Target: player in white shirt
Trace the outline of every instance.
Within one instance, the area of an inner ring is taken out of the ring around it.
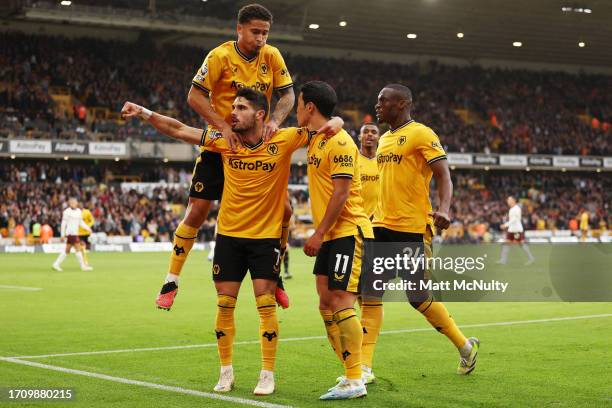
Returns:
[[[66,241],[65,251],[61,252],[55,262],[53,263],[52,268],[57,271],[62,271],[61,264],[70,252],[71,248],[75,247],[75,254],[83,271],[90,271],[94,269],[87,265],[84,261],[81,249],[81,245],[79,237],[79,227],[91,232],[91,228],[82,220],[82,212],[80,208],[78,208],[78,202],[76,198],[70,198],[68,202],[69,207],[64,210],[61,223],[61,230],[60,232],[62,241]]]
[[[506,264],[511,245],[515,243],[520,244],[525,253],[527,254],[528,258],[526,265],[532,264],[535,260],[528,246],[524,241],[524,231],[522,223],[522,212],[521,207],[517,204],[516,200],[513,196],[509,196],[506,201],[510,209],[508,215],[508,221],[501,226],[501,229],[507,231],[506,238],[506,242],[502,247],[502,252],[498,264]]]

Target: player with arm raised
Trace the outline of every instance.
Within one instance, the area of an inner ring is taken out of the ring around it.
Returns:
[[[68,201],[68,206],[63,212],[60,230],[62,241],[66,241],[65,250],[61,252],[55,262],[53,263],[52,268],[57,271],[62,271],[61,265],[62,263],[70,252],[70,251],[73,246],[82,271],[91,271],[94,269],[85,263],[81,249],[81,244],[79,238],[79,230],[80,228],[91,233],[91,229],[84,221],[82,217],[82,212],[80,208],[78,208],[78,202],[76,198],[72,197]]]
[[[257,4],[250,4],[241,8],[238,14],[237,31],[238,41],[227,41],[209,52],[203,63],[194,76],[188,96],[188,103],[209,125],[208,129],[220,131],[231,148],[236,148],[240,143],[240,138],[231,129],[231,118],[232,106],[237,90],[243,87],[252,88],[264,94],[269,105],[273,92],[277,93],[279,98],[274,111],[264,125],[264,141],[268,141],[291,110],[295,99],[292,80],[284,61],[278,49],[266,43],[273,17],[265,7]],[[168,310],[172,307],[178,288],[179,277],[186,259],[197,237],[197,232],[206,219],[212,201],[221,199],[224,181],[223,166],[219,154],[203,149],[195,164],[186,214],[174,233],[173,246],[168,273],[164,284],[156,300],[158,307]],[[288,297],[278,288],[277,299],[282,306],[288,306]]]
[[[221,133],[211,128],[204,130],[188,126],[176,120],[150,111],[140,106],[127,102],[122,109],[122,116],[127,117],[137,116],[147,121],[162,133],[179,140],[198,145],[221,154],[226,177],[218,220],[218,230],[212,272],[217,292],[217,315],[215,329],[221,366],[219,381],[213,390],[226,393],[232,389],[234,382],[232,359],[235,328],[234,311],[241,284],[248,270],[251,275],[260,321],[260,331],[262,368],[259,381],[254,391],[255,395],[266,395],[274,392],[275,384],[273,373],[279,332],[274,294],[280,272],[281,238],[281,226],[283,222],[292,152],[309,142],[310,134],[307,129],[290,128],[282,129],[275,133],[266,145],[263,140],[268,104],[264,95],[249,88],[241,88],[237,93],[232,110],[232,130],[240,136],[245,147],[237,152],[233,151]],[[322,126],[332,134],[340,130],[343,123],[341,119],[337,118]]]

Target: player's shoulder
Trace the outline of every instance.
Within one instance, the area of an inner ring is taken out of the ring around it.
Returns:
[[[268,44],[267,44],[259,51],[261,52],[265,55],[269,55],[272,56],[277,55],[281,55],[281,54],[280,50],[276,47],[272,45]]]
[[[232,51],[234,47],[234,41],[228,41],[219,45],[211,50],[210,51],[208,55],[208,58],[221,58],[226,56],[230,54]]]
[[[328,145],[332,148],[340,149],[344,150],[349,149],[356,149],[357,147],[351,135],[342,128],[339,132],[328,140]]]
[[[281,128],[276,132],[271,140],[273,141],[284,140],[288,139],[295,136],[296,135],[301,135],[303,131],[302,128],[294,127],[284,127],[286,128]]]
[[[420,122],[414,121],[413,120],[406,128],[408,131],[419,134],[428,135],[434,134],[435,136],[435,133],[432,128]]]

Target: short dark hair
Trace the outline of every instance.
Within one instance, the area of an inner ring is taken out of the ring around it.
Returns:
[[[247,87],[242,87],[236,92],[236,97],[242,97],[246,99],[256,110],[264,110],[266,116],[267,116],[269,109],[268,101],[263,93],[257,91],[251,88]]]
[[[301,92],[304,104],[312,102],[323,116],[327,118],[331,118],[338,100],[335,90],[327,83],[322,81],[310,81],[303,85],[300,92]]]
[[[239,10],[237,19],[239,24],[244,24],[249,22],[253,20],[260,20],[268,22],[272,25],[273,19],[272,13],[265,7],[257,3],[253,3],[244,6]]]
[[[378,124],[374,122],[364,122],[360,128],[360,132],[362,131],[365,126],[373,126],[379,129]]]
[[[392,89],[399,93],[403,98],[409,101],[412,101],[412,94],[411,90],[407,87],[403,85],[395,83],[391,83],[393,84],[388,84],[383,88],[387,88]]]

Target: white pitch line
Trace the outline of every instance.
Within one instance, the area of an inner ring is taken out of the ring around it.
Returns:
[[[70,356],[97,355],[120,353],[140,352],[200,348],[216,347],[218,343],[206,343],[204,344],[142,348],[122,349],[82,352],[64,353],[37,355],[6,357],[16,359],[29,359],[59,357]],[[587,319],[603,318],[612,317],[612,314],[598,314],[594,315],[588,315],[529,320],[509,321],[462,325],[458,327],[463,328],[492,327],[499,326],[507,326],[525,324],[530,324]],[[430,326],[425,328],[407,329],[383,331],[379,334],[384,335],[432,331]],[[283,342],[302,341],[326,339],[326,336],[310,336],[308,337],[280,338],[279,341]],[[260,344],[259,340],[245,341],[235,342],[234,345],[243,345]]]
[[[269,403],[261,401],[204,392],[175,386],[171,386],[136,380],[80,370],[73,369],[57,366],[28,361],[24,361],[17,359],[0,357],[0,361],[3,361],[50,370],[104,380],[120,383],[145,387],[165,391],[191,395],[205,398],[218,400],[252,406],[268,408],[290,408],[290,406]]]
[[[28,287],[18,286],[4,285],[0,285],[0,289],[10,289],[28,291],[39,291],[43,289],[43,288]]]

